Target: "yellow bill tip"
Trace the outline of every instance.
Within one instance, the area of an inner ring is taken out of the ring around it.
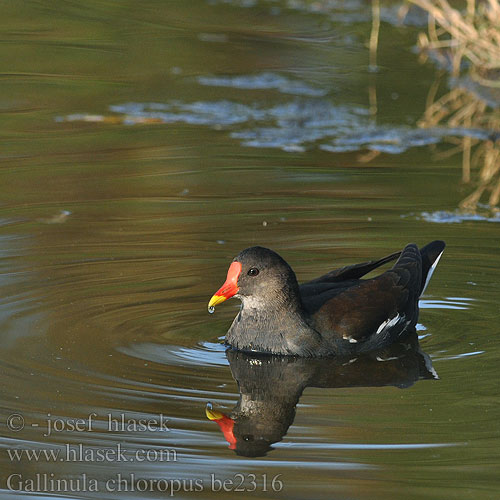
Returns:
[[[215,294],[216,295],[213,295],[208,304],[208,307],[209,311],[214,308],[216,308],[214,307],[228,299],[224,296],[219,295]]]
[[[223,418],[224,414],[218,411],[214,410],[211,404],[208,404],[206,408],[206,415],[209,420],[219,420]]]

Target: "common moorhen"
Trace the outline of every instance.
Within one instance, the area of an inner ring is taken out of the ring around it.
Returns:
[[[284,259],[272,250],[257,246],[245,249],[234,259],[229,268],[226,281],[209,302],[209,311],[213,312],[216,305],[234,296],[242,300],[242,306],[226,335],[226,344],[237,350],[310,357],[358,354],[385,347],[401,337],[415,326],[418,318],[418,300],[425,289],[445,247],[445,242],[435,240],[419,250],[416,244],[409,244],[401,251],[377,260],[340,268],[299,286],[294,272]],[[360,279],[368,273],[395,258],[399,258],[391,269],[374,278]]]

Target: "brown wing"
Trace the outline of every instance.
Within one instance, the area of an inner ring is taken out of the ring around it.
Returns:
[[[349,288],[356,286],[362,282],[360,278],[375,269],[397,258],[402,252],[396,252],[381,259],[344,267],[339,269],[333,270],[326,274],[320,277],[305,283],[301,284],[299,288],[303,304],[309,314],[313,314],[327,301],[336,295],[343,292]]]
[[[392,269],[373,279],[361,281],[324,302],[312,315],[315,328],[326,337],[330,336],[334,339],[343,338],[353,343],[361,342],[386,328],[401,329],[416,321],[418,313],[418,298],[421,282],[421,258],[417,246],[412,244],[405,247],[398,261]]]

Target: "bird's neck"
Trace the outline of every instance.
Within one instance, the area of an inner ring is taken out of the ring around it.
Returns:
[[[281,295],[277,294],[270,300],[266,301],[252,297],[241,297],[242,306],[226,336],[226,343],[239,350],[267,352],[277,354],[309,356],[315,355],[321,342],[321,335],[309,325],[308,319],[298,295],[287,293]]]

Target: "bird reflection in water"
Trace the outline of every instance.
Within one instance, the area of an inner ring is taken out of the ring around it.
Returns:
[[[307,358],[254,354],[231,350],[226,353],[233,377],[237,382],[239,390],[239,401],[228,415],[214,409],[211,403],[207,403],[206,416],[218,424],[230,448],[240,455],[250,457],[264,456],[272,448],[272,444],[281,440],[294,420],[297,403],[306,387],[326,388],[369,387],[394,386],[405,389],[421,379],[438,379],[429,356],[421,350],[416,331],[412,330],[402,341],[384,349],[352,358]]]

